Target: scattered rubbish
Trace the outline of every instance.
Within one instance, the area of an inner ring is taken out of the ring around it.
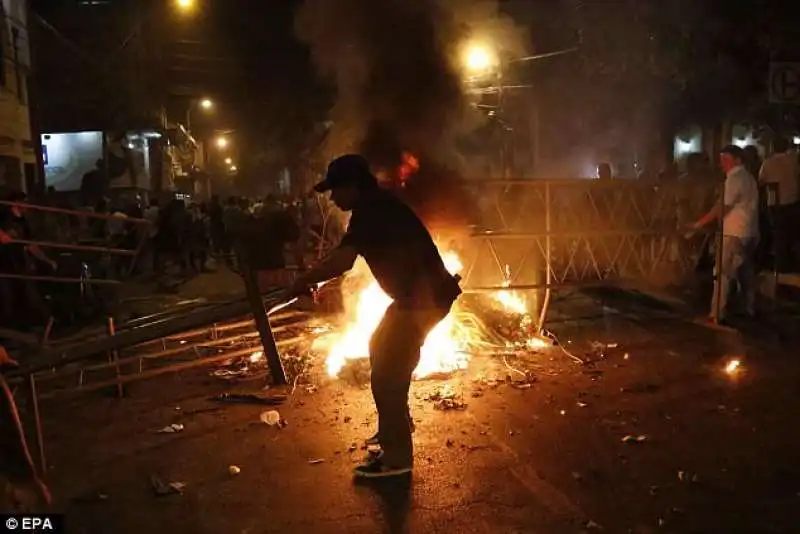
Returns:
[[[309,460],[308,463],[310,465],[317,465],[323,463],[325,463],[325,459],[311,459],[313,460]]]
[[[105,493],[101,492],[92,492],[73,498],[72,500],[73,502],[82,503],[92,503],[105,501],[109,499],[109,495]]]
[[[156,431],[156,433],[163,434],[170,434],[179,433],[184,430],[184,424],[172,424]]]
[[[625,393],[640,394],[655,393],[661,389],[661,385],[652,383],[640,383],[638,384],[634,384],[630,386],[620,388],[620,392]]]
[[[446,446],[449,447],[453,447],[455,443],[454,440],[450,439],[447,439],[446,442]]]
[[[350,423],[352,419],[353,418],[349,416],[345,416],[343,420],[344,423]]]
[[[614,343],[616,342],[612,343],[608,343],[606,346],[606,347],[611,349],[618,348],[618,343]]]
[[[626,360],[628,360],[630,356],[629,353],[625,353],[623,357]]]
[[[564,416],[567,413],[566,410],[560,410],[560,415]]]
[[[242,403],[246,403],[266,405],[279,405],[287,400],[287,395],[268,395],[252,393],[246,394],[223,393],[209,399],[219,402]]]
[[[622,438],[622,442],[625,443],[641,443],[646,441],[648,436],[644,435],[627,435]]]
[[[310,385],[306,387],[306,392],[310,394],[316,393],[318,390],[318,386],[314,385]]]
[[[528,382],[521,383],[519,382],[514,382],[511,386],[517,389],[528,389],[532,387],[532,383]]]
[[[281,420],[280,413],[275,410],[268,410],[270,411],[265,411],[260,414],[260,420],[266,424],[270,426],[275,426],[280,424]]]
[[[589,530],[603,530],[602,526],[594,521],[590,520],[586,520],[583,525],[584,529]]]
[[[350,444],[352,445],[348,448],[348,452],[351,453],[356,452],[356,451],[358,448],[356,444]]]
[[[427,400],[432,401],[435,409],[444,411],[451,410],[464,410],[467,408],[467,404],[463,400],[463,395],[457,395],[451,386],[445,385],[434,392],[427,397]]]
[[[182,482],[165,482],[153,474],[150,478],[151,485],[156,495],[161,496],[172,494],[182,494],[186,488],[186,484]]]
[[[576,403],[579,408],[584,408],[588,406],[588,404],[584,402],[579,401]]]
[[[234,476],[240,474],[241,470],[238,466],[232,465],[228,468],[229,473]]]
[[[478,377],[480,378],[473,379],[472,382],[484,387],[495,388],[506,382],[502,379],[494,378]]]

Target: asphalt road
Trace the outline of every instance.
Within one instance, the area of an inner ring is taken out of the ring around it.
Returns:
[[[374,431],[374,418],[369,391],[340,381],[327,382],[314,392],[300,386],[279,410],[289,425],[281,429],[260,423],[261,406],[210,403],[206,398],[226,388],[202,371],[169,376],[134,385],[127,400],[86,396],[43,406],[50,466],[48,477],[57,498],[56,508],[65,511],[70,533],[143,533],[236,534],[281,533],[570,533],[574,532],[643,533],[757,533],[800,532],[800,449],[797,445],[798,344],[758,333],[748,339],[637,311],[623,315],[577,305],[564,314],[554,313],[554,327],[571,353],[594,362],[580,366],[559,349],[549,349],[518,361],[486,356],[475,357],[468,372],[448,379],[415,383],[412,415],[417,420],[415,473],[409,482],[354,484],[350,472],[366,453],[355,445]],[[465,410],[441,411],[428,398],[447,385],[468,405]],[[156,496],[149,480],[154,474],[164,481],[185,483],[183,494]],[[507,375],[519,376],[505,365],[533,373],[537,380],[525,390],[503,382]],[[153,431],[175,422],[185,426],[179,434],[158,434]],[[739,357],[743,366],[733,375],[725,374],[725,363]],[[563,319],[593,310],[596,317],[575,322]],[[591,341],[613,346],[602,351],[591,348]],[[228,466],[237,466],[241,473],[232,476]]]

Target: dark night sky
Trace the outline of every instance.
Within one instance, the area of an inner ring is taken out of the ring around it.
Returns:
[[[692,115],[703,111],[714,121],[724,113],[746,107],[748,99],[760,97],[770,55],[784,59],[798,58],[796,20],[786,15],[795,3],[788,0],[744,0],[738,3],[719,0],[533,0],[499,3],[511,7],[519,24],[529,25],[531,53],[573,46],[580,28],[583,33],[582,54],[509,74],[547,87],[568,110],[581,102],[601,116],[614,115],[634,100],[651,98],[654,92],[663,92],[666,97],[651,104],[662,113]],[[173,121],[181,117],[189,97],[209,96],[220,102],[218,113],[204,124],[199,117],[197,127],[249,129],[253,135],[272,130],[280,138],[287,124],[323,121],[332,100],[330,91],[326,93],[309,60],[309,50],[294,36],[294,15],[301,0],[197,0],[202,9],[191,17],[163,16],[151,30],[164,40],[166,73],[159,84],[171,96],[168,101]],[[103,45],[92,44],[110,26],[100,16],[89,28],[72,25],[60,16],[66,5],[74,6],[77,0],[32,0],[32,7],[68,38],[100,56],[132,26],[132,20],[122,20]],[[59,89],[59,83],[75,77],[78,70],[93,70],[69,47],[51,38],[44,52],[72,61],[68,66],[43,73],[53,85],[50,96],[56,108],[65,108],[56,97],[93,81],[76,81],[71,88]],[[168,6],[171,0],[110,0],[136,6],[140,17],[146,4]],[[397,47],[404,47],[403,36],[397,36]],[[101,14],[104,8],[84,8]]]

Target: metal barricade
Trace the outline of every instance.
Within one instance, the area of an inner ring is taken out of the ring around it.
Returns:
[[[679,282],[693,271],[711,236],[706,234],[696,239],[686,239],[684,227],[709,210],[718,197],[719,182],[691,183],[678,182],[654,185],[636,181],[544,180],[469,181],[465,186],[476,192],[476,204],[481,205],[471,237],[464,247],[465,254],[463,283],[467,291],[519,290],[537,292],[537,301],[541,303],[540,324],[544,322],[552,289],[611,284],[627,280],[668,282]]]
[[[54,252],[70,257],[72,268],[71,272],[64,274],[57,271],[51,274],[20,272],[0,272],[0,280],[21,281],[30,283],[77,284],[82,298],[96,286],[115,286],[121,283],[119,279],[131,275],[148,236],[149,221],[130,217],[122,218],[117,216],[25,203],[1,201],[0,205],[9,208],[17,208],[21,210],[36,239],[23,239],[13,238],[9,244],[18,244],[26,247],[37,247],[45,251]],[[129,225],[135,230],[130,232],[130,246],[126,248],[123,243],[112,243],[92,238],[93,227],[100,224],[103,228],[110,222]],[[101,271],[118,276],[97,276]],[[99,268],[90,270],[89,264]]]

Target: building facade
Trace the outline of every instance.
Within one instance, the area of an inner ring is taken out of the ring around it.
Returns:
[[[2,63],[0,70],[0,187],[25,191],[32,189],[35,182],[36,170],[36,158],[32,138],[28,92],[28,78],[30,71],[30,52],[26,0],[3,0],[0,4],[0,59]]]

